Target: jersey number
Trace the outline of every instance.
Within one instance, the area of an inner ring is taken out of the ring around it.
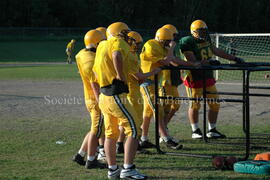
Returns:
[[[201,49],[201,56],[202,60],[207,60],[211,58],[213,54],[211,48],[209,47],[206,49]]]

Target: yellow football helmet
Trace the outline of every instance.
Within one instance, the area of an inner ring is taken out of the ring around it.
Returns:
[[[86,33],[84,37],[84,39],[85,47],[90,49],[91,48],[97,48],[98,45],[100,41],[101,41],[106,39],[103,34],[99,31],[95,29],[96,30],[91,30]]]
[[[142,43],[143,42],[143,38],[142,37],[139,33],[134,31],[130,31],[128,34],[128,36],[129,38],[137,43]]]
[[[166,28],[159,28],[156,33],[155,38],[157,41],[164,41],[169,40],[169,41],[173,40],[174,36],[173,38],[173,34],[172,31]]]
[[[126,26],[128,25],[122,22],[116,22],[114,23],[109,26],[108,27],[106,33],[108,39],[114,36],[122,35],[120,34],[122,33],[126,35],[130,30],[128,26]]]
[[[165,25],[161,28],[166,28],[172,31],[174,35],[175,34],[178,34],[178,31],[175,26],[174,26],[170,24],[167,24]]]
[[[132,31],[128,33],[128,38],[129,38],[128,42],[131,47],[132,50],[138,52],[139,52],[139,51],[141,48],[143,42],[143,38],[142,37],[138,32]]]
[[[77,40],[73,39],[72,38],[71,43],[75,43],[76,41]]]
[[[196,38],[198,39],[205,40],[205,39],[207,35],[208,28],[205,22],[201,20],[197,20],[193,21],[190,27],[191,34]]]
[[[105,36],[106,38],[106,30],[108,30],[104,27],[99,27],[95,29],[99,31]]]

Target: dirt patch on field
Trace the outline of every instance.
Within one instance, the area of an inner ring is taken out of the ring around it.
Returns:
[[[1,81],[0,92],[0,109],[1,119],[9,120],[16,119],[42,119],[46,120],[55,119],[75,118],[77,119],[84,118],[89,115],[84,104],[83,90],[81,81],[45,81],[15,80],[8,80],[6,81]],[[251,97],[250,105],[251,119],[256,119],[256,123],[270,124],[270,112],[269,103],[270,98],[264,97]],[[241,123],[242,111],[242,103],[234,103],[222,102],[219,117],[220,123],[224,124],[233,122],[238,124]],[[181,101],[181,107],[174,117],[174,121],[181,121],[184,123],[188,123],[187,112],[189,101]],[[229,92],[241,92],[242,87],[238,84],[217,84],[217,90]],[[181,96],[186,96],[185,88],[180,85],[179,90]],[[252,90],[252,92],[269,93],[269,90]],[[224,96],[223,94],[222,98],[234,98],[241,99],[241,96]]]

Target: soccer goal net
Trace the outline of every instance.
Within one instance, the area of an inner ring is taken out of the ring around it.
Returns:
[[[211,34],[211,38],[213,43],[219,48],[223,49],[228,53],[242,58],[248,62],[270,62],[270,33],[265,34]],[[241,72],[235,71],[216,71],[216,79],[220,81],[226,81],[241,80],[242,76],[241,77]],[[270,82],[270,79],[265,77],[266,74],[270,74],[270,72],[255,72],[251,74],[251,78],[250,76],[252,82]],[[231,62],[221,58],[215,57],[223,63],[229,63]]]

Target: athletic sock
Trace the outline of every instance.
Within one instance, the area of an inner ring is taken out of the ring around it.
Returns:
[[[164,137],[160,137],[166,142],[168,142],[170,138],[168,137],[170,136],[162,136]]]
[[[209,130],[216,128],[216,123],[208,123],[208,126]]]
[[[109,165],[108,167],[110,168],[108,169],[115,170],[117,169],[117,165]]]
[[[133,166],[133,164],[123,164],[123,166],[126,170],[127,169]]]
[[[194,123],[196,124],[191,124],[192,130],[193,132],[197,130],[199,128],[198,123]]]
[[[83,158],[85,156],[86,152],[80,149],[78,152],[78,154],[80,154]]]
[[[148,140],[148,136],[141,136],[141,141],[147,141]]]
[[[95,156],[87,156],[87,160],[89,161],[93,161],[95,158]]]

